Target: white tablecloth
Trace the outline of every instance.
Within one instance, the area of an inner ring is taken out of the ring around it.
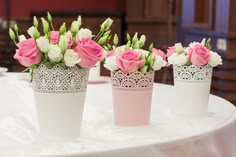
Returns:
[[[35,110],[33,94],[29,81],[28,74],[16,73],[6,73],[0,76],[0,157],[44,156],[83,157],[165,157],[236,157],[236,108],[229,102],[221,98],[211,95],[209,105],[209,111],[208,116],[202,117],[188,117],[176,115],[171,112],[171,107],[174,103],[174,90],[173,86],[158,84],[154,84],[151,118],[151,122],[149,126],[139,127],[121,127],[113,125],[111,85],[109,81],[102,84],[88,84],[85,106],[81,131],[81,137],[73,141],[67,142],[56,142],[43,140],[39,135]]]

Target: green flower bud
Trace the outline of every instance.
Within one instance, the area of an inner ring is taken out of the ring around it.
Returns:
[[[136,32],[132,39],[132,43],[136,43],[138,40],[138,33]]]
[[[81,16],[78,16],[77,21],[79,28],[82,24]]]
[[[206,38],[203,38],[201,42],[201,44],[205,46],[206,42]]]
[[[108,31],[109,30],[111,25],[112,25],[113,21],[111,18],[107,18],[102,24],[101,26],[101,30],[104,31]]]
[[[47,17],[49,22],[52,22],[52,18],[49,12],[47,12]]]
[[[11,39],[11,40],[15,41],[16,37],[14,32],[10,27],[9,29],[9,35]]]
[[[154,44],[152,42],[149,46],[148,50],[151,51],[152,51],[152,50],[154,46]]]
[[[79,23],[77,21],[73,21],[71,25],[71,29],[69,30],[73,33],[71,34],[76,34],[79,30]]]
[[[129,40],[126,45],[126,48],[130,48],[131,44],[131,41]]]
[[[145,35],[141,35],[139,42],[139,46],[141,49],[144,45],[146,41],[146,36]]]
[[[37,28],[35,27],[34,29],[33,38],[36,39],[40,37],[40,34]]]
[[[35,15],[33,18],[33,23],[36,28],[38,28],[38,21]]]
[[[109,35],[108,35],[101,37],[98,41],[98,43],[99,45],[103,45],[105,42],[106,44],[106,42],[109,37]]]
[[[183,48],[181,43],[176,43],[175,46],[176,51],[179,55],[180,53],[181,55]]]
[[[106,31],[103,36],[105,36],[110,35],[111,31],[111,30],[107,31]]]
[[[14,24],[14,28],[15,32],[19,33],[18,32],[18,28],[17,24]]]
[[[119,35],[115,34],[113,40],[114,45],[117,46],[119,41],[118,36]]]
[[[60,35],[64,34],[66,32],[66,28],[65,21],[60,28],[59,31]]]
[[[130,34],[128,32],[126,35],[127,40],[130,41],[131,39]]]
[[[43,32],[46,34],[48,34],[49,30],[49,23],[43,18],[41,18],[43,26]]]

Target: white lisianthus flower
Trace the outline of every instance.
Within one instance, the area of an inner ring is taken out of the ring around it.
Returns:
[[[91,39],[93,37],[92,32],[92,31],[86,28],[81,28],[78,32],[76,36],[76,37],[80,42],[83,38],[87,38]]]
[[[60,62],[62,60],[63,56],[62,52],[60,47],[56,45],[50,44],[49,49],[48,56],[51,61],[56,62]]]
[[[155,61],[152,67],[154,71],[156,70],[160,70],[161,68],[166,66],[166,60],[165,62],[161,56],[156,56],[155,54]]]
[[[123,53],[122,52],[126,50],[126,46],[124,45],[120,46],[115,49],[115,53],[118,57],[119,56]]]
[[[169,63],[175,65],[173,64],[181,65],[185,65],[187,63],[188,59],[188,57],[183,53],[182,52],[179,56],[177,53],[173,53],[168,59],[168,61]]]
[[[112,56],[107,58],[106,58],[105,62],[104,67],[111,71],[114,71],[119,69],[119,67],[117,65],[116,60],[116,56]]]
[[[27,31],[28,34],[33,38],[35,27],[33,26],[31,26]]]
[[[220,64],[221,65],[222,64],[222,60],[221,56],[219,56],[216,52],[212,52],[211,50],[210,54],[211,52],[211,56],[208,62],[209,65],[213,67],[214,67]]]
[[[40,37],[37,39],[36,40],[37,45],[40,50],[40,51],[44,52],[48,52],[49,50],[49,48],[50,44],[48,39],[44,37]]]
[[[142,56],[148,56],[149,52],[149,51],[142,49],[135,49],[135,51],[137,51],[141,52]]]
[[[26,37],[23,35],[19,35],[19,42],[24,41],[22,40],[26,40]]]
[[[197,45],[200,44],[200,45],[204,45],[202,41],[202,43],[196,42],[191,42],[189,45],[190,48],[194,48],[196,44]]]
[[[64,55],[64,61],[66,66],[71,67],[72,67],[79,63],[81,60],[76,52],[72,49],[68,49],[68,51],[67,49]]]

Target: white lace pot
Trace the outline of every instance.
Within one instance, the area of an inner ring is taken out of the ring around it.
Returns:
[[[113,104],[114,122],[116,125],[123,126],[135,126],[148,125],[150,120],[150,115],[151,105],[153,86],[154,76],[154,72],[142,73],[137,71],[135,72],[129,73],[125,73],[119,70],[120,71],[112,72],[111,73],[112,88]]]
[[[33,80],[32,84],[35,98],[36,108],[39,124],[40,134],[45,138],[55,140],[64,140],[73,139],[79,137],[82,115],[83,111],[86,92],[87,83],[88,75],[88,69],[81,69],[76,66],[66,69],[64,69],[58,65],[54,66],[52,69],[48,69],[45,65],[40,65],[40,67],[35,70],[33,74]]]
[[[174,84],[175,90],[176,102],[173,107],[174,112],[178,114],[189,115],[197,116],[198,115],[207,115],[208,111],[208,105],[210,90],[212,74],[212,67],[208,65],[200,67],[198,67],[194,65],[186,66],[182,66],[174,65]]]

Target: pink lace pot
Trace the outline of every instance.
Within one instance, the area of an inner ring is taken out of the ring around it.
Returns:
[[[112,72],[111,71],[112,90],[113,102],[114,122],[116,125],[123,126],[137,126],[148,125],[150,120],[151,103],[152,97],[153,86],[154,76],[154,72],[142,73],[137,71],[135,72],[129,73],[125,73],[119,70],[120,71]]]

